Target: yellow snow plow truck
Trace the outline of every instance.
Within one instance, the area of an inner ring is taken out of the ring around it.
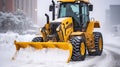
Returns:
[[[47,21],[44,27],[42,27],[41,32],[40,30],[42,36],[40,37],[36,37],[30,42],[17,42],[15,39],[14,43],[16,47],[16,51],[15,56],[21,47],[22,48],[32,47],[38,50],[45,48],[56,48],[65,50],[69,50],[69,54],[68,61],[66,62],[75,61],[80,61],[84,60],[86,56],[86,52],[88,51],[88,54],[94,56],[100,56],[102,54],[103,48],[103,41],[102,34],[99,32],[94,32],[94,28],[100,28],[100,26],[99,22],[93,19],[94,20],[90,20],[89,14],[93,9],[93,5],[88,1],[90,0],[59,0],[58,3],[57,7],[56,6],[55,2],[52,0],[52,4],[49,7],[49,11],[53,12],[52,13],[52,21],[49,21],[49,17],[46,13],[45,15],[47,19]],[[58,8],[58,15],[56,19],[55,15],[55,8],[57,8]],[[12,59],[15,59],[15,57],[14,55]]]

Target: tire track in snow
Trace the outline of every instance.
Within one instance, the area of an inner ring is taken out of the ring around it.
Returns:
[[[87,56],[85,60],[86,61],[75,62],[68,64],[68,67],[72,67],[72,66],[76,67],[80,66],[78,67],[114,67],[114,65],[111,65],[111,63],[114,59],[110,52],[106,50],[104,50],[102,55],[100,56]],[[109,60],[109,61],[108,62],[108,60]],[[115,63],[114,62],[114,64],[115,64]]]
[[[109,53],[110,51],[115,60],[112,62],[116,64],[115,65],[114,67],[120,67],[120,47],[119,46],[107,45],[106,44],[105,49],[109,50]]]
[[[113,55],[112,57],[112,53],[108,50],[104,49],[104,52],[106,56],[99,61],[98,59],[98,63],[93,67],[115,67],[115,61],[114,63],[115,60]]]
[[[120,46],[112,45],[107,45],[103,46],[106,47],[104,48],[115,53],[119,55],[120,55]]]
[[[120,67],[120,55],[116,53],[115,54],[112,50],[111,52],[114,57],[115,61],[112,61],[115,63],[115,67]]]

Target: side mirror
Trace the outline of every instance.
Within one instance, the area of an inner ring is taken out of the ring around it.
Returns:
[[[93,11],[93,5],[91,3],[89,6],[89,11]]]
[[[54,8],[53,5],[50,5],[49,7],[49,11],[53,11]]]

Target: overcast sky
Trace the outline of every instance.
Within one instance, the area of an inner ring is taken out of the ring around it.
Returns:
[[[105,20],[105,10],[108,9],[109,9],[109,5],[120,5],[120,0],[90,0],[90,2],[94,5],[94,9],[93,12],[90,13],[92,18],[93,16],[95,19],[101,21],[99,22],[104,22]],[[43,15],[46,13],[50,14],[48,13],[50,13],[49,10],[49,5],[51,4],[51,0],[44,0],[40,1],[42,0],[38,0],[38,21],[40,22],[37,22],[41,25],[39,26],[43,26],[45,24],[46,20],[45,16]],[[56,1],[57,0],[55,0],[55,1]]]

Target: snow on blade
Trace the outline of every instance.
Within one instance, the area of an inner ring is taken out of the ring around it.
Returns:
[[[63,63],[61,62],[66,63],[69,56],[69,51],[65,51],[60,49],[55,48],[57,49],[47,49],[37,50],[33,48],[28,47],[30,48],[22,49],[20,50],[16,59],[18,61],[28,62],[35,63],[55,63],[59,62]]]

